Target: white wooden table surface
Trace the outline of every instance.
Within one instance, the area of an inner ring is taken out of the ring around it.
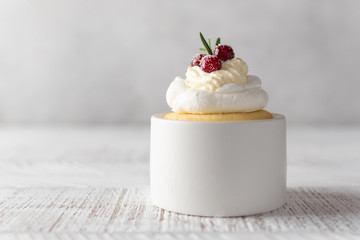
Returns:
[[[159,209],[151,205],[149,198],[149,129],[145,126],[89,127],[28,127],[4,126],[0,129],[0,239],[191,239],[360,239],[360,127],[288,126],[288,200],[285,206],[273,212],[253,216],[233,218],[215,218],[180,215]]]

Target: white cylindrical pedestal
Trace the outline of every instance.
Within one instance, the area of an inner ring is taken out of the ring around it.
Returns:
[[[285,116],[273,113],[274,119],[248,121],[214,122],[207,122],[168,120],[163,118],[163,114],[156,114],[151,117],[151,151],[150,158],[151,190],[151,198],[153,203],[161,208],[172,211],[185,214],[207,216],[240,216],[267,212],[280,207],[285,203],[286,195],[286,131]]]

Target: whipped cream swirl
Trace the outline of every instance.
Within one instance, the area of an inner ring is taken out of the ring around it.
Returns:
[[[248,74],[248,67],[246,63],[240,58],[233,58],[233,59],[223,62],[220,70],[209,73],[202,71],[200,67],[196,66],[192,67],[188,67],[186,74],[185,85],[190,88],[194,89],[210,91],[214,91],[218,88],[226,84],[233,83],[242,84],[246,84],[248,81],[247,72]]]
[[[259,110],[265,107],[268,101],[268,95],[261,87],[261,81],[257,76],[249,75],[248,78],[248,83],[243,85],[234,83],[225,84],[214,91],[208,91],[189,88],[185,84],[185,80],[179,77],[176,77],[167,90],[166,97],[167,102],[174,112],[181,113],[196,113],[200,114],[211,113],[251,112]]]
[[[247,75],[248,67],[242,59],[238,58],[233,59],[223,62],[221,70],[216,71],[209,73],[204,72],[198,66],[188,67],[185,80],[180,77],[176,77],[167,90],[166,97],[167,102],[174,112],[181,113],[195,113],[199,114],[216,113],[250,112],[262,109],[267,105],[268,99],[268,95],[261,87],[261,81],[257,76],[251,75]]]

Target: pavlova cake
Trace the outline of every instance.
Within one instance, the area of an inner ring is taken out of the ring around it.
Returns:
[[[165,115],[164,119],[202,121],[237,121],[248,120],[271,119],[272,114],[262,109],[267,105],[268,99],[268,94],[261,87],[261,82],[260,78],[254,75],[248,75],[248,65],[240,58],[236,57],[232,48],[228,45],[220,44],[220,38],[217,39],[214,50],[212,50],[210,40],[207,42],[200,32],[200,36],[205,48],[201,49],[207,52],[207,54],[198,54],[194,56],[186,72],[186,78],[176,77],[169,87],[166,94],[166,99],[173,112]]]

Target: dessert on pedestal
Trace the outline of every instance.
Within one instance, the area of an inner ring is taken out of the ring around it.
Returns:
[[[268,101],[268,95],[261,87],[261,80],[256,76],[248,74],[248,67],[242,59],[236,57],[231,47],[227,45],[221,45],[218,38],[214,52],[200,33],[203,44],[208,54],[199,54],[195,56],[187,70],[185,79],[178,77],[170,84],[166,95],[166,99],[173,112],[153,115],[151,119],[151,151],[150,155],[151,199],[154,204],[167,210],[185,214],[208,216],[238,216],[261,213],[273,210],[285,204],[286,190],[286,134],[285,117],[279,114],[271,113],[263,109]]]

